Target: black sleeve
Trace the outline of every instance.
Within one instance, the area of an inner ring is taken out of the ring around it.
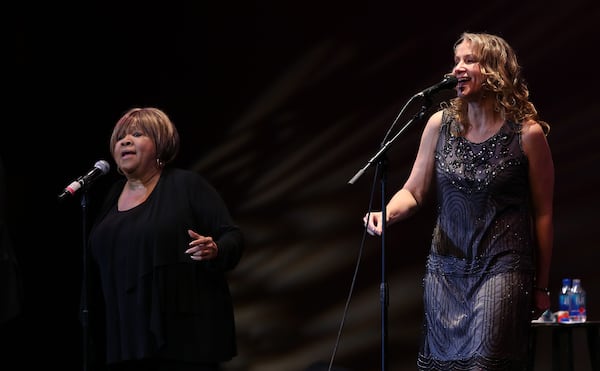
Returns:
[[[22,281],[7,221],[6,181],[5,177],[3,164],[0,159],[0,324],[4,323],[9,320],[15,317],[20,313],[22,304]]]

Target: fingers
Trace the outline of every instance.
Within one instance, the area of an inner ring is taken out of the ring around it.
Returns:
[[[207,246],[195,246],[185,251],[190,257],[190,258],[194,260],[208,260],[213,259],[217,256],[218,250],[216,244],[212,243],[214,244]]]
[[[201,235],[190,229],[187,230],[188,234],[193,240],[189,244],[189,248],[184,252],[189,255],[191,259],[196,260],[208,260],[217,257],[218,249],[216,244],[210,236],[205,236]]]
[[[193,238],[196,239],[200,237],[201,237],[201,235],[190,229],[188,229],[188,235]]]
[[[376,224],[377,220],[376,216],[372,213],[367,213],[363,218],[364,225],[366,228],[367,234],[368,232],[371,236],[380,235],[381,231],[379,231],[377,226]]]
[[[192,246],[204,245],[208,246],[209,245],[214,244],[212,237],[208,236],[204,236],[197,233],[192,230],[188,230],[188,235],[194,239],[190,243],[189,241],[189,246],[194,247]]]
[[[194,260],[198,261],[203,260],[208,260],[212,259],[216,257],[216,249],[212,248],[204,248],[196,251],[192,253],[189,253],[191,259]]]

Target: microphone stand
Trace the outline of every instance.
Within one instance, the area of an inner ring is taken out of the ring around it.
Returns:
[[[81,199],[82,219],[82,277],[81,308],[82,338],[83,344],[82,354],[83,360],[83,371],[88,371],[88,356],[89,340],[88,329],[89,325],[88,310],[88,277],[87,240],[87,206],[88,202],[87,197],[87,192],[83,191]]]
[[[380,175],[382,224],[381,243],[381,271],[380,294],[381,320],[381,371],[387,371],[387,359],[388,337],[387,324],[388,320],[389,290],[386,270],[387,266],[386,257],[386,226],[387,222],[386,209],[387,202],[386,197],[387,169],[387,159],[385,155],[391,145],[414,121],[423,117],[431,103],[430,99],[427,95],[423,104],[419,111],[388,141],[383,143],[379,151],[368,161],[366,165],[362,168],[349,180],[348,184],[354,184],[367,169],[375,163],[379,164],[377,169],[381,169]],[[414,95],[405,106],[409,104],[418,95]],[[401,111],[392,125],[392,128],[402,113]]]
[[[85,175],[80,177],[67,186],[58,197],[59,201],[63,201],[74,194],[81,189],[82,194],[81,199],[82,229],[82,283],[80,295],[80,320],[82,327],[82,336],[83,343],[82,345],[83,371],[88,371],[89,359],[88,352],[91,339],[89,335],[88,296],[89,291],[88,282],[88,270],[89,266],[87,254],[88,227],[87,223],[88,215],[88,198],[87,189],[95,179],[109,172],[110,166],[108,162],[104,160],[100,160],[95,163],[94,168]]]

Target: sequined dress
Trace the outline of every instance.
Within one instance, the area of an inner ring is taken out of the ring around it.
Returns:
[[[529,207],[528,162],[521,146],[521,137],[518,124],[506,122],[496,134],[482,143],[473,143],[460,136],[453,136],[450,131],[452,120],[445,112],[436,151],[436,172],[438,207],[438,217],[434,230],[423,283],[425,313],[423,325],[423,340],[417,363],[419,370],[523,370],[526,358],[532,298],[534,263],[531,215]]]

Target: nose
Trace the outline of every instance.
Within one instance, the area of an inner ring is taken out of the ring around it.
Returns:
[[[131,139],[129,135],[127,135],[121,139],[120,142],[121,146],[126,146],[131,144],[132,143]]]

